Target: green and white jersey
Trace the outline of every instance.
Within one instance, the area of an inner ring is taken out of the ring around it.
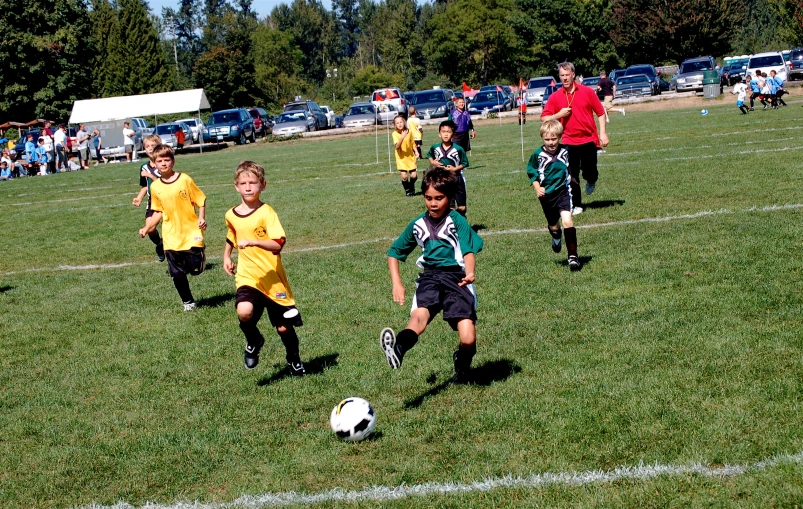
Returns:
[[[460,146],[453,143],[448,149],[444,147],[442,143],[431,145],[431,147],[426,155],[427,159],[434,159],[445,165],[469,167],[469,163],[464,149]]]
[[[527,165],[527,174],[530,179],[531,186],[537,179],[540,186],[544,188],[547,195],[551,194],[564,188],[568,188],[570,184],[570,179],[568,157],[568,153],[565,148],[559,146],[558,152],[555,154],[550,153],[542,146],[532,153]]]
[[[465,218],[455,211],[451,211],[436,221],[430,218],[427,211],[410,223],[389,249],[388,256],[404,262],[417,245],[422,248],[423,252],[416,262],[418,266],[424,269],[465,270],[464,255],[468,253],[479,253],[483,247],[483,241],[479,236],[470,226]]]

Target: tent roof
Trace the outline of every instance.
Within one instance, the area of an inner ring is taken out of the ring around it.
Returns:
[[[69,123],[74,124],[89,122],[115,120],[138,117],[194,111],[202,109],[209,109],[210,105],[202,89],[187,90],[171,92],[75,101]]]

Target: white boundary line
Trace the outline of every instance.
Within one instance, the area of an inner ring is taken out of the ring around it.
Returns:
[[[803,203],[796,204],[776,205],[762,207],[756,206],[737,210],[723,209],[671,216],[644,218],[574,226],[579,229],[590,229],[621,226],[648,223],[659,223],[680,220],[685,220],[718,215],[726,215],[755,212],[771,212],[785,210],[794,210],[803,208]],[[98,270],[114,269],[135,266],[143,266],[155,264],[157,262],[127,262],[112,264],[69,265],[35,268],[0,273],[0,276],[10,276],[29,273],[67,271]],[[395,237],[382,237],[371,239],[337,244],[290,249],[286,250],[287,253],[301,253],[343,248],[395,240]],[[523,229],[493,230],[481,232],[483,237],[489,236],[523,234],[545,232],[547,228],[534,228],[532,229]],[[207,260],[213,260],[220,259],[220,257],[207,257]]]
[[[785,464],[803,464],[803,451],[795,454],[780,454],[758,462],[713,467],[699,462],[685,465],[661,464],[622,466],[612,470],[598,470],[539,473],[524,477],[511,475],[466,483],[432,483],[392,486],[376,486],[357,491],[349,491],[337,488],[316,493],[281,492],[258,495],[244,495],[230,502],[207,503],[197,502],[178,502],[168,505],[149,502],[139,507],[143,509],[227,509],[231,508],[254,509],[295,505],[320,504],[335,502],[362,502],[367,501],[380,502],[432,495],[463,494],[477,492],[487,492],[497,489],[536,489],[559,485],[574,487],[595,484],[609,484],[614,482],[632,480],[645,481],[663,477],[694,476],[713,478],[730,478],[765,470]],[[124,501],[110,506],[95,505],[83,506],[87,509],[138,509]]]

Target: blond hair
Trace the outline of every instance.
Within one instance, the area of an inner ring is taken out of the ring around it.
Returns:
[[[264,167],[253,161],[244,160],[240,162],[235,171],[234,180],[236,184],[242,174],[250,173],[251,174],[258,178],[261,184],[266,184]]]
[[[542,138],[547,134],[555,135],[559,138],[562,136],[564,129],[562,125],[558,120],[552,119],[542,123],[540,129],[540,135]]]
[[[143,145],[148,142],[152,142],[156,145],[158,145],[162,144],[162,140],[160,136],[155,134],[152,134],[143,139]]]

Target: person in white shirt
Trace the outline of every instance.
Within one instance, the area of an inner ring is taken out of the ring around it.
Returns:
[[[66,125],[60,124],[54,134],[54,140],[56,155],[56,172],[65,171],[70,171],[66,164],[67,160],[66,158],[67,150],[67,142]]]
[[[745,106],[744,103],[746,99],[746,94],[747,86],[741,82],[741,77],[737,75],[734,79],[736,82],[732,91],[732,94],[737,95],[736,105],[744,115],[748,113],[748,107]]]
[[[134,138],[136,135],[135,131],[130,128],[130,123],[125,121],[123,130],[124,140],[124,145],[126,156],[127,162],[131,162],[134,149]]]

